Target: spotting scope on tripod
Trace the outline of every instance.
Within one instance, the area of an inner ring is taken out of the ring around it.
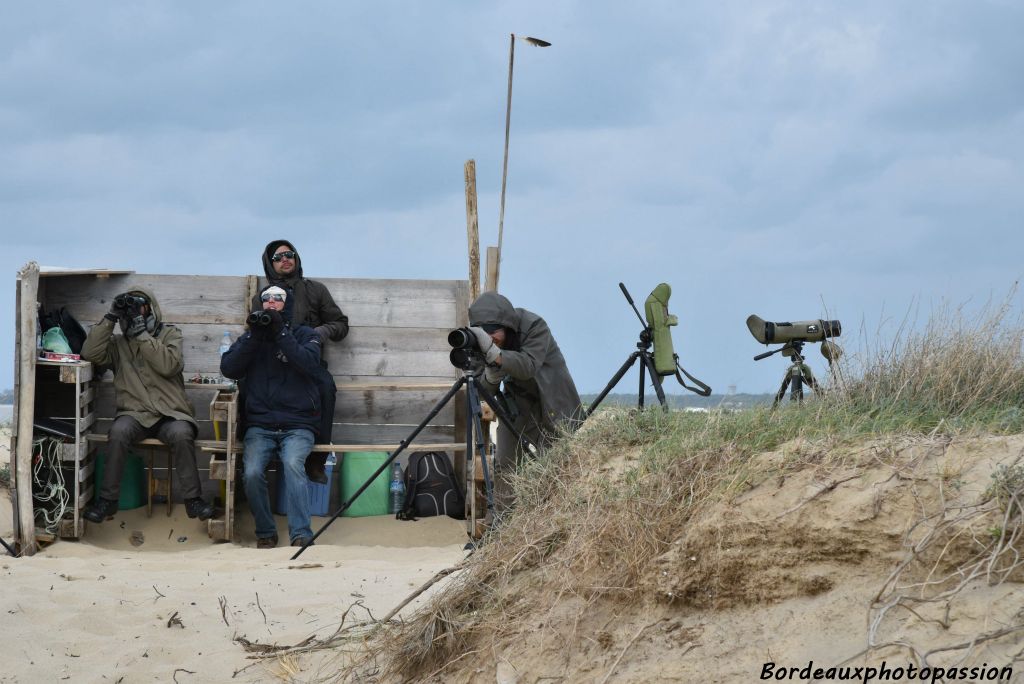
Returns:
[[[640,361],[638,396],[638,408],[643,408],[645,396],[645,375],[649,374],[660,404],[666,411],[668,407],[661,378],[674,375],[684,388],[702,396],[709,396],[712,389],[682,368],[673,347],[670,327],[678,325],[678,318],[668,313],[668,302],[671,295],[671,287],[666,283],[661,283],[654,289],[645,302],[646,322],[640,314],[624,284],[620,282],[619,287],[640,322],[642,327],[636,347],[602,391],[586,411],[586,416],[591,415],[602,401],[636,362]],[[683,374],[698,387],[690,387],[683,379]]]
[[[789,389],[791,402],[803,402],[803,386],[808,385],[815,393],[820,393],[820,386],[806,362],[803,353],[803,348],[806,342],[821,342],[821,352],[832,368],[833,361],[838,360],[842,354],[841,347],[827,338],[841,335],[841,323],[837,320],[825,320],[821,319],[793,322],[768,322],[755,315],[750,315],[746,322],[748,329],[756,340],[763,344],[784,343],[778,348],[758,355],[752,358],[758,361],[779,353],[792,359],[773,402],[773,408],[779,404]]]

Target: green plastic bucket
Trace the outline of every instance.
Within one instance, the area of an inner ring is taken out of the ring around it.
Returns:
[[[146,476],[145,465],[141,456],[130,453],[126,455],[120,490],[119,503],[119,510],[127,510],[142,507],[146,502]],[[99,493],[103,483],[105,460],[105,453],[99,452],[96,457],[95,478],[95,498],[99,498]]]
[[[388,452],[344,452],[341,464],[341,498],[342,504],[350,499],[388,458]],[[341,516],[346,517],[362,517],[388,514],[388,502],[390,481],[388,469],[385,468]]]

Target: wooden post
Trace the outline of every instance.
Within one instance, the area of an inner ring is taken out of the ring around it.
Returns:
[[[470,301],[475,301],[480,293],[480,268],[479,229],[475,161],[471,159],[466,162],[464,167],[465,183],[466,207],[469,266],[469,289]]]
[[[486,274],[485,291],[497,291],[498,279],[498,262],[500,257],[500,253],[498,247],[490,246],[486,252]]]
[[[19,324],[16,335],[17,371],[18,389],[16,393],[17,411],[17,422],[13,425],[16,442],[15,459],[15,489],[17,493],[17,506],[18,534],[22,554],[30,556],[36,552],[35,527],[32,492],[32,445],[34,413],[36,362],[37,301],[39,282],[39,265],[34,261],[26,264],[18,273]]]

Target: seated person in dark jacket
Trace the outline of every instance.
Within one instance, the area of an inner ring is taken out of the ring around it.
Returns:
[[[276,286],[269,286],[261,292],[262,309],[250,315],[249,331],[242,335],[221,358],[221,372],[227,378],[246,381],[244,453],[244,488],[254,517],[258,548],[274,548],[278,540],[265,474],[266,466],[277,455],[282,461],[285,480],[289,539],[293,546],[303,545],[312,538],[306,476],[304,465],[318,434],[321,418],[321,405],[315,375],[320,368],[321,338],[312,328],[301,324],[291,325],[291,309],[286,291]]]

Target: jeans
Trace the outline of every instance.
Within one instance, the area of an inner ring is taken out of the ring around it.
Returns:
[[[121,415],[114,420],[109,431],[104,477],[99,496],[110,501],[118,501],[127,452],[132,445],[145,438],[156,437],[169,447],[173,463],[182,486],[182,494],[185,499],[201,497],[200,480],[196,462],[194,444],[196,433],[195,427],[188,421],[165,417],[147,429],[131,416]]]
[[[279,456],[282,463],[286,489],[286,510],[289,527],[289,539],[291,543],[301,537],[311,537],[308,489],[304,463],[314,444],[314,433],[307,429],[270,429],[253,426],[247,429],[244,440],[244,487],[255,522],[255,532],[258,539],[276,536],[276,526],[272,512],[265,473],[267,466],[275,456]]]

